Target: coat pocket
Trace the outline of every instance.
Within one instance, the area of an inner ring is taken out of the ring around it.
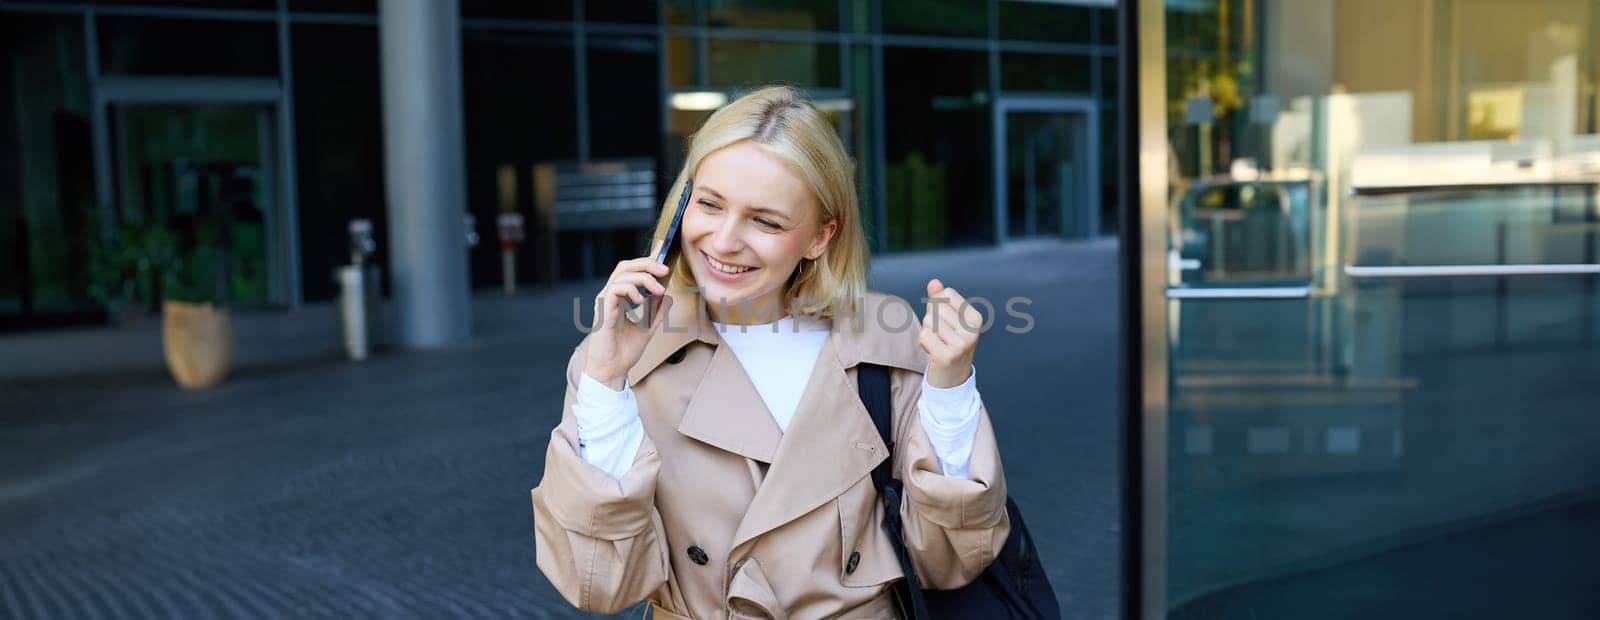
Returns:
[[[840,516],[840,549],[838,566],[841,584],[851,587],[873,587],[901,578],[905,575],[899,565],[892,542],[883,527],[884,511],[870,476],[865,476],[835,500]]]

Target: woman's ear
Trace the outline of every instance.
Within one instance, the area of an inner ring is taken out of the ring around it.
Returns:
[[[815,260],[824,254],[832,237],[835,233],[837,228],[837,221],[830,221],[819,229],[810,247],[804,256],[808,259]]]

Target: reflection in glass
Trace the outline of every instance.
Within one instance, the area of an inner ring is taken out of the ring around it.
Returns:
[[[1109,18],[1109,11],[1080,5],[1012,0],[1002,0],[998,2],[999,34],[1001,39],[1075,43],[1091,43],[1095,34],[1094,21],[1098,13],[1106,13]],[[1106,38],[1105,43],[1114,43],[1115,38]]]
[[[1591,564],[1600,551],[1600,422],[1593,417],[1600,390],[1584,373],[1600,366],[1600,144],[1595,84],[1600,81],[1600,4],[1587,0],[1444,0],[1416,4],[1365,0],[1167,0],[1167,112],[1171,153],[1168,331],[1171,384],[1168,426],[1166,596],[1171,617],[1575,617],[1600,604]]]
[[[835,0],[713,0],[706,8],[706,25],[712,27],[759,29],[820,30],[831,31],[839,29],[839,2]]]
[[[1045,91],[1089,93],[1093,87],[1091,78],[1093,57],[1086,56],[1024,53],[1008,53],[1001,54],[1001,87],[1008,91]]]
[[[656,0],[609,0],[598,2],[584,2],[584,20],[592,22],[655,24],[659,18],[658,14],[660,2]]]
[[[712,38],[708,43],[709,65],[708,84],[719,87],[749,87],[781,82],[805,88],[836,88],[840,87],[839,64],[839,46],[835,44],[781,41],[766,41]]]
[[[289,0],[288,9],[292,12],[352,13],[376,13],[377,0]]]
[[[666,61],[667,83],[670,88],[689,88],[697,86],[700,82],[697,46],[694,38],[681,36],[669,36],[666,40]]]
[[[561,21],[569,21],[573,19],[573,2],[506,2],[502,0],[459,0],[460,12],[463,17],[473,18],[477,17]]]
[[[96,21],[99,36],[100,66],[103,74],[182,75],[276,76],[278,69],[277,34],[276,25],[271,22],[237,21],[212,21],[101,16]]]
[[[512,170],[519,188],[532,188],[533,165],[578,158],[578,141],[573,40],[569,34],[501,31],[466,29],[463,34],[463,89],[467,198],[469,207],[481,227],[494,221],[504,199],[501,170]],[[496,244],[482,243],[470,252],[469,267],[473,286],[480,287],[500,284],[501,261]],[[518,252],[517,274],[543,274],[549,272],[546,252]],[[515,191],[516,199],[531,213],[532,190]],[[557,241],[577,242],[564,234]],[[610,60],[610,52],[600,52],[602,59]]]
[[[0,82],[0,152],[0,327],[71,317],[75,320],[88,320],[95,309],[87,297],[88,268],[84,249],[91,238],[92,215],[95,211],[82,20],[73,17],[8,15],[0,23],[0,60],[7,68],[7,78]]]
[[[884,64],[885,120],[887,241],[889,251],[996,242],[991,180],[991,107],[987,87],[986,54],[966,51],[887,48],[883,52]]]
[[[1051,112],[1012,112],[1005,115],[1007,183],[1007,234],[1013,238],[1048,236],[1061,236],[1079,238],[1090,236],[1090,218],[1086,183],[1090,182],[1087,165],[1087,124],[1081,113]]]
[[[979,37],[987,37],[989,33],[989,17],[986,3],[967,0],[882,0],[881,5],[883,33]]]
[[[655,37],[591,37],[588,41],[588,70],[590,145],[591,156],[599,158],[620,157],[654,157],[659,147],[661,133],[659,103],[654,97],[645,96],[656,92],[658,72],[656,41]]]

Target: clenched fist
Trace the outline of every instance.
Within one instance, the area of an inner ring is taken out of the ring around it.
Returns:
[[[917,341],[929,357],[930,363],[925,377],[928,384],[935,388],[951,388],[965,382],[970,375],[976,348],[984,320],[980,312],[974,307],[955,289],[947,287],[938,279],[931,279],[927,285],[928,301]]]

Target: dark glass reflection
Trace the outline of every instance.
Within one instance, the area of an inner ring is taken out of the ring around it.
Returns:
[[[980,52],[891,48],[883,50],[886,136],[887,248],[892,251],[995,241],[991,177],[991,110],[987,88],[986,57]]]

